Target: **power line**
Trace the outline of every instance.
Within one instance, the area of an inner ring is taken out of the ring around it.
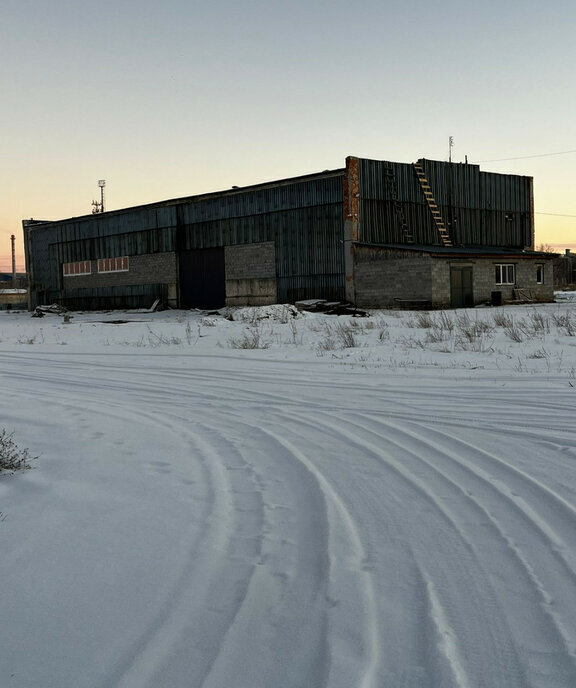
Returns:
[[[474,164],[490,162],[495,162],[517,160],[527,159],[534,158],[547,157],[561,155],[572,154],[576,153],[576,149],[572,150],[562,151],[556,152],[523,156],[498,159],[484,160],[476,161],[472,161]]]
[[[537,212],[536,210],[535,214],[541,215],[554,216],[563,217],[576,218],[576,215],[568,214],[555,213],[545,212]]]

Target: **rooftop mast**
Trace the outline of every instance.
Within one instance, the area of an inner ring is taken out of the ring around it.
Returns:
[[[105,210],[104,205],[104,188],[106,184],[106,180],[99,180],[98,185],[100,188],[100,202],[92,200],[92,204],[93,208],[92,213],[95,214],[100,213],[104,213]]]

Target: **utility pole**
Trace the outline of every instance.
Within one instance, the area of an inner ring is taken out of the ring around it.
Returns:
[[[12,287],[16,289],[16,272],[15,249],[15,235],[11,235],[11,245],[12,267]]]

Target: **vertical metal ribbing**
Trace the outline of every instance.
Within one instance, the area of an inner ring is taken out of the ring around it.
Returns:
[[[420,162],[415,162],[413,166],[421,188],[433,218],[434,222],[439,233],[444,246],[452,246],[452,242],[439,210],[428,180]]]
[[[384,168],[384,178],[389,187],[393,205],[394,211],[398,220],[402,236],[407,243],[414,243],[414,237],[407,223],[403,204],[399,201],[397,180],[392,165],[386,164]]]

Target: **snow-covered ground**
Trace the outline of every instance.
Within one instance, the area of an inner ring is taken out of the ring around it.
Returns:
[[[576,678],[576,302],[426,313],[375,312],[365,319],[309,314],[296,316],[286,307],[234,311],[234,320],[185,311],[91,313],[31,318],[29,313],[0,312],[1,427],[11,431],[19,445],[40,456],[28,472],[0,475],[0,687],[10,688],[574,688]]]

